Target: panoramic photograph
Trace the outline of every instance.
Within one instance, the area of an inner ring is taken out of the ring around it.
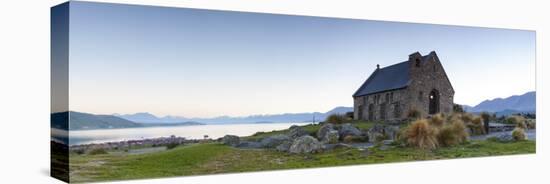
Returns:
[[[535,31],[322,17],[133,5],[71,1],[51,8],[51,158],[52,176],[67,182],[91,182],[230,173],[419,161],[524,154],[534,154],[536,150],[536,136]]]

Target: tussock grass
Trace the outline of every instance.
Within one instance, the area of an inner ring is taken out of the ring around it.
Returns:
[[[521,141],[526,139],[526,137],[525,132],[523,128],[515,128],[512,132],[512,137],[513,137],[515,141]]]
[[[430,150],[434,149],[438,147],[437,134],[437,130],[430,126],[429,122],[424,119],[420,119],[422,120],[417,120],[415,121],[407,128],[406,133],[407,145],[423,149],[427,149]]]
[[[517,124],[525,123],[525,118],[521,116],[513,115],[514,116],[510,116],[506,118],[505,122],[511,124],[516,124],[517,127],[519,125]]]
[[[526,127],[529,129],[536,129],[536,121],[534,119],[530,119],[526,121]]]
[[[485,129],[485,127],[483,123],[483,118],[479,116],[475,117],[474,117],[471,122],[467,124],[468,127],[471,131],[473,135],[479,135],[486,134]]]
[[[472,114],[466,113],[462,113],[460,116],[461,120],[465,123],[471,123],[473,121],[474,117]]]
[[[433,116],[432,116],[429,122],[430,122],[430,125],[438,127],[442,127],[444,125],[445,121],[444,115],[442,114],[437,114]]]

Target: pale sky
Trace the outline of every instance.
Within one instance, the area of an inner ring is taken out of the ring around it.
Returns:
[[[353,106],[352,95],[379,64],[383,67],[407,60],[409,54],[418,51],[424,55],[435,49],[456,92],[455,103],[470,105],[475,105],[486,99],[516,95],[535,90],[535,32],[531,31],[417,24],[250,13],[142,6],[103,4],[72,1],[71,5],[70,22],[70,71],[69,75],[70,110],[101,114],[149,112],[159,116],[170,115],[190,117],[238,116],[319,111],[324,112],[338,106]]]

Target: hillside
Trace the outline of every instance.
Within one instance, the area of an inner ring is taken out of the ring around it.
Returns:
[[[536,92],[532,91],[534,92],[529,92],[522,95],[516,95],[505,98],[497,98],[490,100],[486,100],[477,105],[473,107],[469,107],[465,108],[466,111],[471,112],[506,112],[510,113],[519,112],[536,112]]]
[[[188,122],[199,122],[209,124],[219,124],[242,123],[267,123],[290,122],[310,122],[315,118],[316,121],[324,120],[328,116],[331,114],[342,114],[353,111],[353,107],[337,107],[333,109],[324,113],[320,112],[289,113],[278,114],[262,115],[255,115],[239,117],[222,116],[211,118],[190,118],[174,116],[170,116],[158,117],[154,115],[149,113],[145,113],[125,114],[124,115],[118,114],[113,115],[128,120],[145,124],[160,123]]]
[[[70,121],[69,130],[96,129],[103,129],[122,128],[126,128],[141,127],[141,124],[136,123],[125,119],[110,115],[97,115],[85,113],[71,111],[69,116]]]

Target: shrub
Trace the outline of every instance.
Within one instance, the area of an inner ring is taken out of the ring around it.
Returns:
[[[437,139],[438,139],[438,143],[443,146],[451,146],[460,144],[466,141],[468,136],[468,134],[465,130],[465,126],[463,122],[459,119],[456,118],[451,120],[451,122],[442,127],[438,132]]]
[[[429,122],[431,123],[429,124],[437,127],[440,127],[444,125],[445,121],[445,119],[443,115],[441,114],[437,114],[433,116],[432,116]]]
[[[409,128],[405,128],[400,130],[396,133],[396,137],[393,143],[397,145],[403,146],[407,145],[407,129]]]
[[[456,119],[450,123],[453,128],[453,133],[457,135],[458,141],[461,143],[466,141],[468,137],[469,136],[465,126],[463,121],[462,123],[459,119]]]
[[[436,138],[437,132],[437,130],[431,127],[430,126],[427,120],[423,119],[419,120],[417,120],[412,123],[407,129],[405,135],[406,133],[407,145],[412,146],[423,149],[434,149],[438,147],[437,136]]]
[[[411,108],[407,113],[407,117],[411,119],[415,119],[415,120],[420,118],[421,117],[421,113],[418,109],[414,108]]]
[[[474,118],[473,118],[471,123],[468,124],[468,128],[472,131],[472,134],[476,135],[480,135],[485,134],[485,126],[484,126],[482,117],[476,117]]]
[[[532,119],[528,119],[530,120],[527,120],[526,127],[529,129],[536,129],[536,121]]]
[[[483,123],[487,124],[487,122],[488,124],[491,118],[491,115],[490,114],[486,112],[482,112],[480,115],[483,121]]]
[[[524,129],[520,128],[515,128],[512,132],[512,136],[514,140],[518,141],[525,140],[526,138],[525,132]]]
[[[512,115],[514,116],[510,116],[506,118],[505,122],[511,124],[516,124],[517,127],[519,125],[517,124],[523,123],[525,122],[525,118],[521,117],[522,116]]]
[[[517,123],[516,124],[517,129],[518,128],[525,129],[527,128],[527,126],[525,122],[526,121],[521,121]]]
[[[457,113],[461,113],[465,112],[462,105],[456,104],[454,104],[453,107],[453,112]]]
[[[472,121],[474,118],[472,114],[467,113],[463,113],[460,117],[463,122],[464,123],[468,123],[472,122]]]
[[[180,144],[176,143],[173,142],[166,145],[167,150],[168,149],[172,149],[178,146]]]
[[[345,115],[346,119],[353,120],[354,116],[354,112],[346,112]]]
[[[325,121],[329,123],[337,124],[341,124],[345,122],[346,119],[344,115],[338,114],[332,114],[328,116]]]
[[[93,149],[88,152],[89,155],[96,155],[103,154],[107,154],[107,151],[105,149],[101,148],[95,148],[97,149]]]

